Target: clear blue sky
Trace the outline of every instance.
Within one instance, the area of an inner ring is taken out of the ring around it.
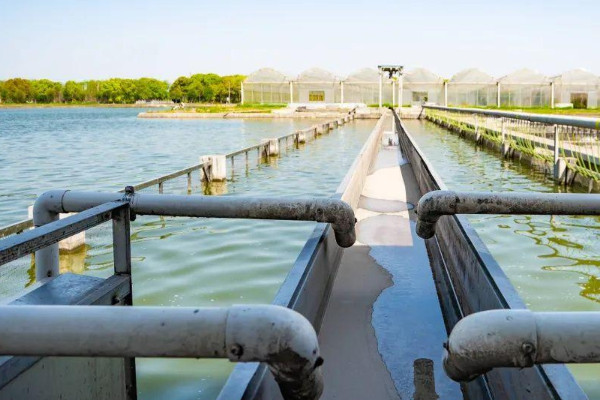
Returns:
[[[343,76],[357,69],[382,63],[401,63],[409,68],[421,66],[447,77],[464,68],[476,66],[495,76],[500,76],[522,67],[529,67],[552,76],[570,68],[584,67],[600,75],[600,1],[511,0],[495,1],[405,0],[387,1],[315,1],[311,0],[195,1],[54,1],[0,0],[0,80],[17,76],[28,78],[48,78],[56,80],[149,76],[167,80],[197,72],[213,72],[221,74],[248,73],[266,65],[294,75],[309,67],[319,66]]]

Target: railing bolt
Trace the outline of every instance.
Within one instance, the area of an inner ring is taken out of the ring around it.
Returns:
[[[237,345],[233,345],[230,349],[230,353],[234,356],[238,358],[240,358],[243,354],[243,349],[240,345],[236,344]]]

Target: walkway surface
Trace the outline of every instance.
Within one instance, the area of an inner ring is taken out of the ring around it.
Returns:
[[[411,168],[402,157],[397,146],[382,146],[365,184],[356,214],[358,219],[357,230],[358,241],[352,248],[345,250],[319,336],[324,361],[325,390],[323,399],[412,399],[425,400],[462,398],[459,385],[447,378],[441,367],[442,345],[447,337],[425,245],[415,234],[415,215],[412,207],[421,197]]]

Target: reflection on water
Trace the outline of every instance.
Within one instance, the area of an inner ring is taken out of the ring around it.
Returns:
[[[476,215],[467,217],[522,297],[530,309],[540,311],[600,311],[600,216],[537,216],[507,215]],[[578,190],[555,185],[549,175],[526,164],[502,159],[496,152],[481,147],[429,122],[406,121],[406,126],[448,187],[453,190],[482,191],[505,191],[558,192]],[[590,398],[600,399],[600,383],[597,379],[600,373],[600,367],[592,364],[569,367]]]
[[[35,141],[38,135],[64,136],[64,143],[57,146],[58,152],[69,147],[69,141],[82,150],[81,154],[64,153],[64,161],[71,172],[50,176],[40,169],[53,168],[45,164],[36,167],[34,160],[9,171],[0,162],[0,178],[10,186],[19,184],[13,199],[21,202],[24,211],[38,192],[57,187],[111,190],[197,162],[200,155],[230,151],[258,143],[262,137],[276,137],[315,123],[315,121],[247,121],[233,120],[161,121],[136,120],[136,110],[111,110],[89,111],[85,109],[51,115],[35,110],[24,117],[32,119],[26,124],[13,112],[9,119],[0,109],[0,121],[10,123],[9,136],[29,126],[28,138],[8,138],[0,131],[0,148],[5,142],[13,146],[12,150],[26,154],[21,141]],[[238,303],[267,303],[271,301],[315,225],[307,222],[186,218],[139,216],[132,224],[132,259],[134,304],[140,306],[227,306]],[[192,195],[213,194],[232,196],[332,196],[376,121],[356,121],[335,130],[298,150],[288,149],[283,157],[270,157],[260,168],[256,166],[256,154],[250,154],[250,173],[246,172],[244,154],[236,159],[233,180],[205,186],[194,173]],[[137,359],[139,399],[215,399],[233,366],[226,360]],[[75,253],[61,253],[61,271],[69,270],[107,278],[112,272],[111,223],[106,223],[86,231],[86,247]],[[22,288],[34,278],[30,260],[23,267],[13,266],[8,273],[0,272],[3,282],[2,289],[12,285]],[[187,177],[164,183],[164,193],[187,194]],[[0,195],[0,220],[11,217],[3,212],[16,207]],[[28,150],[38,158],[45,158],[44,151],[52,152],[56,150],[35,147]],[[81,139],[73,138],[71,130],[83,135]],[[123,170],[116,168],[125,163],[131,168]],[[129,144],[138,142],[139,146],[132,151]],[[140,192],[156,193],[155,187]],[[99,143],[92,148],[89,142]]]

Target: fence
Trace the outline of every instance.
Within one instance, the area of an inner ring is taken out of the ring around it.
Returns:
[[[429,106],[425,106],[425,118],[461,134],[467,134],[479,142],[486,141],[501,150],[504,156],[511,157],[517,156],[526,158],[551,167],[554,178],[561,183],[570,184],[574,182],[587,185],[589,190],[600,187],[600,119],[577,117],[568,117],[538,114],[516,113],[511,112]]]

